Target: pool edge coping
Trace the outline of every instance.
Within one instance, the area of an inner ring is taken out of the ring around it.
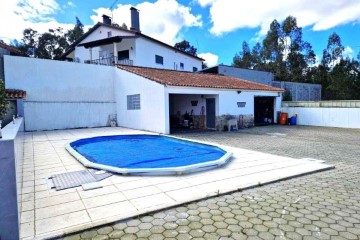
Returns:
[[[209,146],[216,147],[225,152],[225,154],[219,159],[206,162],[202,163],[193,164],[186,166],[166,168],[159,168],[155,169],[149,168],[143,168],[131,169],[119,168],[97,163],[92,162],[75,150],[71,145],[71,143],[80,140],[80,139],[70,142],[65,145],[66,150],[77,160],[85,166],[85,167],[90,168],[100,169],[124,175],[128,175],[129,174],[142,176],[161,175],[180,175],[190,173],[205,171],[213,168],[220,167],[228,163],[233,155],[233,152],[231,152],[222,146],[222,145],[193,140],[178,137],[162,134],[128,134],[131,135],[142,135],[163,136],[176,139],[188,142],[192,142]],[[110,136],[116,136],[115,134]]]

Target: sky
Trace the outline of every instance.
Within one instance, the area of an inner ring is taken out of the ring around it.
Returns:
[[[242,41],[247,41],[252,48],[257,42],[261,42],[269,29],[270,23],[275,19],[281,23],[289,14],[297,18],[298,26],[303,27],[303,40],[310,42],[319,60],[321,59],[322,52],[326,47],[329,35],[335,32],[340,36],[345,49],[344,55],[354,59],[360,51],[360,0],[269,0],[253,0],[249,1],[239,0],[150,0],[146,1],[136,0],[10,0],[2,2],[0,10],[0,39],[8,43],[15,39],[20,40],[24,29],[30,27],[40,32],[44,32],[51,28],[61,27],[65,29],[72,29],[75,23],[75,17],[78,17],[87,29],[102,20],[101,15],[106,14],[113,17],[113,22],[120,24],[124,23],[130,26],[130,7],[133,6],[140,10],[140,28],[142,33],[172,45],[179,41],[187,40],[198,49],[198,56],[204,58],[209,67],[218,64],[231,65],[234,55],[241,51]]]

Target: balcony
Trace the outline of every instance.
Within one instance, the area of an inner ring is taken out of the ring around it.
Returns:
[[[127,59],[123,59],[119,60],[114,56],[106,58],[102,58],[91,60],[90,60],[85,61],[85,63],[90,64],[100,65],[109,66],[113,66],[117,64],[132,66],[133,66],[133,60]]]

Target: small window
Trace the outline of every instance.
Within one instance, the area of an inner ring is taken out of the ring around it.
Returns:
[[[184,63],[180,62],[180,69],[183,70],[184,70]]]
[[[237,104],[238,108],[242,108],[246,106],[246,102],[237,102]]]
[[[130,59],[129,58],[129,50],[126,50],[122,51],[118,51],[118,60]]]
[[[140,108],[140,94],[137,94],[133,95],[127,95],[127,110],[139,110]]]
[[[163,65],[163,57],[158,55],[155,55],[155,61],[158,65],[159,64]]]
[[[107,34],[108,37],[112,37],[112,32],[110,31],[108,31]]]
[[[193,72],[197,72],[198,70],[198,68],[197,67],[193,67]]]

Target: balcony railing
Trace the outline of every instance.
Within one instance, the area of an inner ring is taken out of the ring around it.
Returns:
[[[119,60],[114,56],[106,58],[100,58],[98,59],[85,61],[85,63],[98,65],[113,66],[116,64],[127,65],[132,66],[133,64],[133,60],[127,59],[123,59]]]

